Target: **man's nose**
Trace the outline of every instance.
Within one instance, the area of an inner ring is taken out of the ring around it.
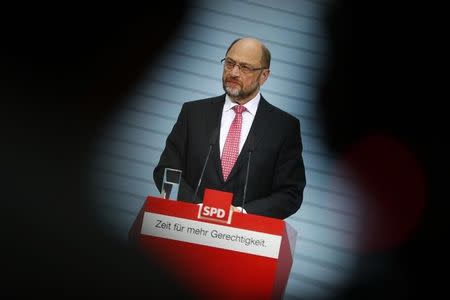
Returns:
[[[230,74],[233,76],[239,76],[240,74],[240,68],[238,64],[235,64],[231,70]]]

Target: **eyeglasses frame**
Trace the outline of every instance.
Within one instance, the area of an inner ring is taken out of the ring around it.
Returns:
[[[245,66],[243,66],[249,70],[248,72],[244,71],[244,73],[241,68],[242,67],[240,63],[236,62],[230,58],[226,57],[220,61],[223,65],[226,70],[231,71],[237,65],[240,72],[241,72],[244,74],[249,74],[252,72],[260,70],[268,69],[267,67],[253,68],[254,67]],[[226,61],[227,59],[232,61],[234,63],[232,67],[228,69],[227,69],[226,65]],[[245,68],[244,70],[246,70]]]

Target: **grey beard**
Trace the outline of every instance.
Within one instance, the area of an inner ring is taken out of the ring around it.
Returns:
[[[232,89],[229,88],[224,85],[226,84],[223,84],[223,89],[227,95],[231,97],[232,99],[237,100],[243,99],[247,97],[253,93],[253,92],[259,88],[259,85],[256,85],[255,88],[248,92],[244,92],[243,89],[238,90],[237,93],[232,93]]]
[[[229,88],[224,86],[224,90],[228,96],[232,97],[233,98],[238,98],[242,97],[242,89],[238,91],[233,93],[232,91],[233,90]]]

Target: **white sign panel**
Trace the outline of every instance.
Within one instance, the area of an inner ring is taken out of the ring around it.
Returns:
[[[144,212],[141,234],[164,238],[213,247],[251,254],[273,258],[278,258],[281,242],[281,236],[225,226],[217,224],[208,223],[148,212]]]

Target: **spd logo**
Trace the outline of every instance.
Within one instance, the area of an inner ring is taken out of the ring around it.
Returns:
[[[230,224],[232,215],[231,207],[231,203],[233,195],[232,193],[215,190],[209,189],[205,189],[203,204],[199,206],[198,219],[206,219],[226,223]]]
[[[225,210],[220,208],[205,206],[207,205],[203,205],[201,215],[205,217],[217,218],[218,219],[223,220],[226,214]]]

